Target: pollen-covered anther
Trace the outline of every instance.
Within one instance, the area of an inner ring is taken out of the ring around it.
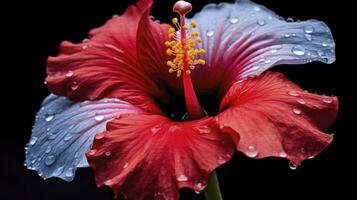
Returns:
[[[204,65],[205,61],[201,58],[197,60],[197,56],[206,54],[205,49],[197,48],[198,44],[202,42],[202,38],[199,35],[199,31],[192,30],[198,26],[195,21],[190,21],[190,26],[184,25],[181,27],[178,19],[174,17],[172,21],[176,28],[168,28],[168,35],[170,40],[165,42],[165,46],[167,47],[166,53],[169,57],[174,56],[174,57],[166,63],[170,67],[168,71],[170,73],[176,72],[177,77],[181,77],[183,71],[185,75],[190,75],[195,68],[195,65]]]

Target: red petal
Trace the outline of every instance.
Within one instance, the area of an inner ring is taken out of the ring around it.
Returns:
[[[143,108],[154,107],[153,103],[151,99],[155,98],[164,100],[168,98],[166,95],[155,82],[155,80],[146,73],[148,66],[139,64],[137,54],[137,36],[138,26],[140,19],[149,16],[146,10],[151,7],[152,0],[142,0],[135,6],[130,6],[122,16],[113,18],[100,28],[95,29],[90,32],[90,41],[80,44],[73,44],[69,42],[62,42],[60,50],[60,55],[56,57],[49,57],[47,68],[48,75],[47,79],[49,90],[55,94],[69,97],[72,100],[100,99],[106,97],[116,97],[129,102],[139,105]],[[155,110],[156,108],[150,108]]]
[[[256,78],[252,78],[237,84],[233,85],[222,101],[220,109],[224,112],[218,115],[218,120],[221,125],[230,127],[240,134],[240,141],[237,149],[242,152],[251,157],[260,158],[271,156],[287,157],[296,164],[307,158],[315,156],[325,148],[333,140],[333,136],[325,134],[320,131],[328,128],[335,119],[338,109],[338,99],[334,97],[321,96],[309,93],[300,89],[297,85],[287,80],[281,73],[276,73],[268,72]]]
[[[215,121],[211,118],[206,118],[195,121],[183,122],[174,122],[164,117],[157,115],[126,115],[115,120],[111,121],[107,127],[104,138],[94,141],[92,148],[87,154],[88,161],[95,171],[97,184],[101,186],[106,185],[111,186],[116,195],[120,194],[128,198],[137,200],[146,199],[179,199],[179,189],[183,187],[188,187],[200,192],[206,186],[209,174],[218,166],[228,161],[234,152],[234,146],[233,142],[237,142],[237,138],[232,139],[217,128]]]
[[[142,18],[139,24],[137,35],[137,53],[140,64],[145,67],[147,73],[152,77],[157,77],[157,79],[163,83],[165,83],[164,87],[168,87],[173,90],[177,91],[182,89],[182,80],[177,78],[177,77],[168,73],[169,68],[166,63],[171,59],[167,56],[165,42],[170,40],[168,36],[168,30],[170,26],[166,24],[161,24],[153,21],[149,19],[146,15],[149,16],[150,9],[147,9],[146,13]]]

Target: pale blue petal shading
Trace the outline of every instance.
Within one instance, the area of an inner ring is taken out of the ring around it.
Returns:
[[[118,117],[123,113],[129,113],[137,111],[135,107],[124,101],[117,99],[104,99],[96,101],[73,102],[64,97],[57,96],[50,94],[43,102],[41,109],[37,114],[31,137],[26,147],[26,157],[25,164],[29,170],[36,170],[40,176],[46,179],[52,177],[58,177],[67,181],[72,181],[77,167],[87,167],[88,165],[85,155],[93,141],[95,135],[104,131],[106,127],[106,123],[111,120]]]
[[[207,62],[205,71],[211,68],[221,68],[225,71],[232,70],[239,80],[245,77],[257,75],[274,66],[284,64],[301,64],[316,61],[324,62],[329,64],[335,62],[335,44],[330,30],[325,23],[317,20],[299,21],[293,22],[290,20],[286,21],[264,6],[256,4],[248,0],[239,0],[234,3],[209,4],[204,7],[201,12],[197,13],[192,19],[199,23],[198,28],[204,43],[198,45],[208,52],[203,57]]]

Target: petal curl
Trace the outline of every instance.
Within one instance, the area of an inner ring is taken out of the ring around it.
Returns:
[[[309,93],[303,90],[293,83],[287,80],[282,74],[278,73],[267,72],[256,78],[250,78],[240,83],[233,85],[222,101],[220,107],[222,113],[217,116],[219,122],[221,126],[228,126],[240,134],[240,142],[237,149],[250,157],[257,158],[262,158],[270,156],[281,157],[286,157],[296,164],[299,164],[302,160],[313,157],[320,153],[324,148],[330,144],[333,138],[331,135],[325,134],[322,131],[328,128],[335,119],[338,109],[338,99],[334,97],[321,96]]]
[[[143,17],[150,18],[146,10],[152,5],[152,0],[141,0],[135,5],[130,6],[122,16],[112,18],[103,26],[90,31],[88,40],[81,44],[73,44],[66,41],[61,44],[60,53],[57,57],[49,57],[47,67],[47,83],[51,92],[57,95],[66,96],[72,100],[78,101],[99,99],[106,98],[118,98],[138,105],[145,109],[150,109],[159,112],[152,99],[155,98],[164,101],[168,98],[164,91],[155,83],[155,79],[149,76],[146,71],[150,70],[150,66],[140,65],[138,61],[137,50],[137,33],[140,20]]]
[[[315,20],[288,22],[283,19],[270,10],[263,6],[254,3],[248,0],[238,0],[232,4],[225,3],[217,4],[210,4],[204,7],[202,11],[195,15],[192,19],[198,22],[200,31],[203,38],[203,43],[199,46],[207,50],[207,55],[204,57],[207,62],[206,67],[199,67],[200,72],[193,74],[195,85],[208,91],[213,89],[217,84],[221,83],[221,94],[227,91],[231,84],[246,77],[260,74],[266,70],[274,66],[284,64],[301,64],[314,61],[321,61],[327,63],[331,63],[335,61],[335,46],[331,32],[325,23]]]
[[[26,147],[26,164],[29,169],[36,170],[40,176],[46,179],[52,177],[58,177],[70,182],[73,178],[77,167],[89,167],[85,155],[89,148],[95,135],[104,131],[106,126],[107,122],[119,116],[123,113],[130,113],[141,112],[137,108],[126,102],[116,99],[105,99],[98,101],[89,101],[78,103],[70,101],[64,97],[49,95],[44,101],[42,107],[36,117],[36,121],[32,131],[32,135],[30,140]]]
[[[174,122],[162,116],[145,114],[143,115],[126,115],[119,118],[108,123],[107,130],[104,134],[103,138],[94,140],[92,148],[87,154],[88,162],[95,171],[96,181],[99,186],[106,185],[111,187],[116,195],[121,195],[129,199],[141,200],[144,199],[178,199],[180,187],[188,187],[200,192],[206,186],[209,174],[218,166],[228,161],[234,152],[234,143],[237,142],[237,135],[231,139],[229,132],[223,133],[216,125],[215,121],[211,118],[206,118],[195,121],[183,122]]]

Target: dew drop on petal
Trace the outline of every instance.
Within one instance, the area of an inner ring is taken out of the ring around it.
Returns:
[[[68,179],[69,178],[73,177],[74,173],[73,175],[73,168],[71,167],[67,169],[65,173],[65,175]]]
[[[257,23],[261,26],[264,26],[266,24],[265,20],[261,19],[259,19]]]
[[[302,56],[305,55],[305,48],[304,47],[300,45],[297,45],[293,47],[292,50],[293,53],[298,56]]]
[[[206,34],[208,37],[212,37],[215,33],[215,31],[211,29],[212,30],[208,30],[206,33]]]
[[[292,90],[293,91],[290,91],[287,93],[291,96],[296,97],[300,96],[298,92],[297,94],[297,92]]]
[[[294,114],[300,115],[302,111],[300,109],[296,108],[294,108],[293,111]]]
[[[279,155],[279,157],[284,158],[288,157],[286,156],[288,155],[284,152],[280,152]]]
[[[258,70],[261,66],[259,65],[255,65],[255,67],[254,65],[252,69],[254,70]]]
[[[105,134],[104,136],[104,133],[98,133],[95,137],[95,139],[99,140],[104,138]]]
[[[88,38],[84,38],[86,39],[83,39],[82,43],[88,43],[90,40]]]
[[[63,140],[66,141],[68,141],[72,139],[73,135],[72,133],[68,133],[64,138]]]
[[[113,181],[110,179],[107,180],[103,183],[108,186],[112,186],[113,185]]]
[[[72,89],[74,91],[78,89],[78,84],[75,80],[72,84],[71,90]]]
[[[306,26],[305,25],[304,31],[305,33],[310,34],[314,32],[314,28],[310,25]]]
[[[95,115],[94,119],[97,121],[101,121],[106,117],[103,115]]]
[[[248,146],[247,148],[246,155],[249,157],[253,158],[257,156],[259,152],[258,151],[254,146]]]
[[[318,56],[322,57],[326,55],[325,54],[322,50],[318,50],[318,52],[317,50]]]
[[[58,168],[54,171],[52,175],[55,176],[59,176],[61,173],[62,175],[62,173],[64,169],[64,167],[60,167]]]
[[[93,149],[89,151],[88,154],[90,156],[94,156],[97,152],[97,150],[95,149]]]
[[[48,155],[50,156],[47,156],[45,160],[45,164],[48,166],[52,165],[56,160],[55,156],[51,155]]]
[[[253,9],[258,12],[261,11],[261,8],[257,6],[253,6],[255,7]]]
[[[323,42],[322,45],[323,47],[327,47],[329,45],[325,42]]]
[[[321,100],[325,103],[330,104],[333,102],[333,99],[331,98],[324,98]]]
[[[270,53],[277,53],[277,49],[272,49],[271,48]]]
[[[287,18],[286,21],[289,22],[294,22],[294,19],[292,18]]]
[[[218,165],[219,164],[223,164],[227,162],[227,161],[223,156],[219,156],[217,160]]]
[[[46,149],[45,153],[50,153],[52,149],[51,145],[50,147],[49,145]]]
[[[55,115],[48,115],[47,117],[46,115],[45,121],[49,122],[53,120],[54,116]]]
[[[289,168],[292,170],[296,170],[298,166],[299,165],[297,165],[290,161],[289,164]]]
[[[271,60],[268,59],[263,62],[266,64],[272,63],[271,62]]]
[[[306,104],[305,100],[303,99],[297,99],[297,102],[302,105]]]
[[[34,136],[32,137],[31,138],[29,143],[31,144],[29,145],[35,145],[37,141],[38,138]]]
[[[70,70],[70,72],[69,70],[66,74],[66,77],[70,77],[74,75],[74,72]]]
[[[159,132],[161,128],[157,126],[158,127],[155,127],[151,128],[151,133],[154,135]]]
[[[182,182],[187,181],[188,180],[187,176],[186,176],[182,174],[183,175],[181,175],[177,177],[177,181]]]
[[[292,34],[288,34],[288,33],[284,35],[285,38],[289,38],[291,35]]]
[[[128,167],[129,163],[127,162],[126,162],[123,167],[123,169],[126,169]]]
[[[230,18],[230,22],[231,24],[235,24],[238,23],[239,19],[235,17],[231,17],[233,18]]]
[[[106,153],[105,151],[105,156],[111,156],[111,151],[107,151]]]
[[[211,131],[211,129],[207,126],[203,126],[198,128],[199,133],[204,134],[210,133]]]

